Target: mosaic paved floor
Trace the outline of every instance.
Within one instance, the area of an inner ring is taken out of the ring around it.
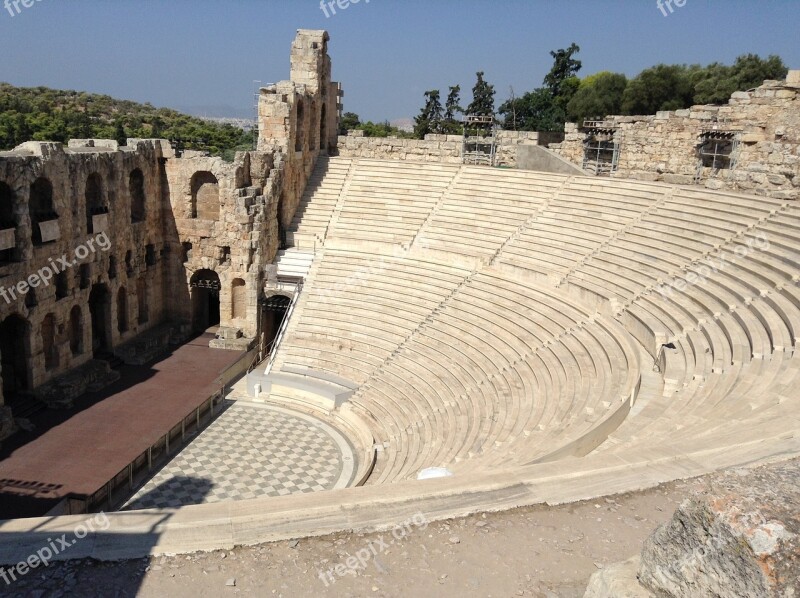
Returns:
[[[352,448],[342,435],[329,425],[313,417],[267,405],[237,401],[157,473],[123,506],[122,510],[177,507],[187,505],[313,492],[344,487],[351,483],[356,464]]]

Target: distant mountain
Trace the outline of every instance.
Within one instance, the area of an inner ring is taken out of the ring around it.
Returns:
[[[246,119],[251,120],[255,118],[255,109],[237,108],[230,105],[198,105],[196,106],[177,106],[176,109],[186,114],[202,118],[217,119]]]
[[[400,119],[393,120],[389,123],[395,127],[402,131],[410,133],[414,131],[414,118],[402,118]]]
[[[116,140],[124,144],[126,138],[163,138],[181,141],[187,149],[199,149],[231,159],[237,149],[251,149],[253,140],[251,133],[229,123],[218,123],[187,115],[172,109],[157,108],[150,104],[115,99],[109,96],[75,91],[56,90],[44,87],[22,88],[0,82],[0,150],[7,150],[29,140],[66,142],[70,139],[85,138],[103,138]]]

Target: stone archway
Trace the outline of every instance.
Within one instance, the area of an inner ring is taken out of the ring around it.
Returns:
[[[89,306],[91,316],[92,334],[92,349],[95,356],[102,355],[111,351],[112,346],[111,333],[111,294],[108,288],[105,284],[94,284],[90,293]]]
[[[219,220],[220,212],[220,201],[219,184],[217,179],[211,172],[205,171],[199,171],[194,174],[191,180],[191,217],[204,220]]]
[[[231,289],[231,293],[232,311],[231,315],[233,319],[245,319],[247,316],[247,290],[246,283],[242,278],[237,278],[232,282]]]
[[[277,337],[281,326],[291,304],[292,300],[289,296],[278,294],[274,294],[265,298],[261,305],[262,319],[261,317],[263,335],[265,346],[270,347]]]
[[[2,361],[0,375],[2,379],[3,396],[7,404],[18,394],[31,389],[31,381],[29,365],[29,341],[30,325],[21,315],[13,314],[3,320],[0,324],[0,357]]]
[[[219,275],[211,269],[201,269],[194,273],[190,281],[190,287],[192,307],[192,327],[194,332],[201,332],[220,324],[220,297],[221,285]]]

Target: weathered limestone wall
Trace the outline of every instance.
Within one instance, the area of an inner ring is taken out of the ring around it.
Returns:
[[[331,81],[331,62],[327,52],[329,37],[326,31],[298,30],[291,54],[291,80],[277,83],[261,89],[258,112],[259,140],[257,145],[260,152],[281,154],[282,159],[275,161],[283,171],[282,191],[278,203],[279,222],[283,230],[290,225],[318,155],[335,149],[339,118],[341,93],[339,85]]]
[[[158,141],[129,140],[128,147],[118,148],[115,142],[103,140],[75,140],[66,149],[59,143],[30,142],[0,156],[0,183],[10,189],[16,250],[14,259],[0,263],[0,285],[3,289],[3,298],[0,302],[0,323],[18,316],[25,324],[24,350],[27,368],[19,373],[24,379],[23,386],[31,390],[64,372],[84,364],[92,358],[93,346],[90,305],[93,288],[107,291],[108,318],[106,329],[109,346],[119,345],[157,324],[164,315],[164,243],[163,238],[165,190],[162,185],[163,144]],[[32,240],[38,227],[34,220],[37,189],[52,188],[52,214],[44,218],[55,218],[60,234],[59,239],[36,246]],[[135,192],[130,183],[137,171],[143,177],[144,213],[142,220],[131,218]],[[60,285],[55,281],[29,278],[53,264],[65,272]],[[93,221],[89,232],[88,199],[89,195],[106,211],[105,222]],[[22,295],[16,286],[25,280],[37,286]],[[3,355],[3,366],[11,368],[11,355]],[[87,247],[89,252],[82,260],[76,251],[83,253]],[[139,295],[139,285],[145,288],[146,297]],[[63,256],[70,263],[68,269],[60,261]]]
[[[197,152],[186,152],[180,157],[170,159],[166,167],[167,179],[170,192],[170,211],[165,236],[171,253],[182,258],[173,262],[169,275],[169,287],[173,289],[188,289],[194,275],[203,270],[214,272],[220,279],[220,316],[222,329],[235,329],[233,336],[252,340],[257,334],[257,304],[263,260],[268,258],[262,245],[262,238],[268,213],[261,188],[252,185],[250,153],[239,153],[232,164]],[[192,301],[184,301],[171,304],[170,317],[187,322],[192,320]],[[201,210],[201,201],[213,203],[217,208]],[[259,160],[261,168],[269,168],[270,161]],[[238,302],[245,301],[246,305],[234,305],[234,288]]]
[[[396,137],[380,138],[354,135],[340,136],[338,140],[338,155],[343,157],[360,158],[367,158],[460,164],[462,160],[461,154],[463,137],[459,135],[444,135],[432,134],[425,136],[425,140],[413,139],[401,139]],[[498,131],[498,143],[497,166],[517,167],[517,146],[522,145],[539,145],[541,133],[535,132]]]
[[[790,71],[787,81],[765,81],[764,85],[751,91],[734,93],[726,106],[695,106],[689,109],[658,113],[653,116],[610,116],[605,119],[616,127],[615,139],[620,143],[619,167],[615,176],[680,184],[693,184],[698,170],[698,160],[696,149],[701,131],[717,125],[720,129],[740,131],[741,141],[737,164],[734,170],[722,170],[716,175],[707,167],[700,172],[700,183],[711,189],[724,189],[764,195],[784,199],[800,199],[800,71]],[[549,147],[578,166],[582,165],[584,133],[573,124],[567,122],[565,142]]]
[[[124,148],[109,140],[72,140],[67,149],[56,143],[28,143],[0,155],[0,377],[0,440],[10,433],[14,424],[2,391],[6,387],[17,396],[34,391],[47,382],[91,361],[96,350],[109,354],[127,343],[136,354],[139,336],[162,324],[177,324],[181,331],[202,328],[201,312],[211,313],[209,297],[219,296],[220,328],[213,346],[249,349],[261,332],[259,299],[264,295],[265,266],[273,262],[280,246],[281,227],[290,224],[318,155],[335,149],[342,96],[340,85],[332,81],[327,32],[300,30],[291,50],[291,79],[261,90],[258,151],[238,153],[232,164],[196,151],[177,155],[167,141],[130,139]],[[25,292],[16,291],[16,285],[63,256],[70,260],[90,240],[96,247],[58,279]],[[33,244],[40,232],[45,242]],[[94,239],[100,232],[107,245]]]

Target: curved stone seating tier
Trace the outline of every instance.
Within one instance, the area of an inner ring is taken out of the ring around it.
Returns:
[[[365,423],[380,449],[369,485],[413,478],[424,467],[446,466],[458,475],[598,453],[656,459],[730,446],[732,455],[738,442],[782,444],[797,428],[800,373],[800,215],[792,202],[655,183],[557,175],[464,166],[333,158],[316,168],[297,225],[327,236],[275,359],[274,372],[318,371],[320,376],[345,378],[358,387],[343,408]]]
[[[399,164],[387,167],[385,163],[361,159],[356,161],[346,184],[345,195],[340,214],[335,218],[329,234],[334,237],[381,239],[389,241],[408,242],[412,240],[458,172],[458,168],[450,165],[432,164],[407,165]]]
[[[320,157],[308,182],[302,198],[288,231],[289,237],[308,238],[316,238],[320,242],[324,241],[328,226],[343,188],[352,163],[351,159],[341,158],[328,158]]]

